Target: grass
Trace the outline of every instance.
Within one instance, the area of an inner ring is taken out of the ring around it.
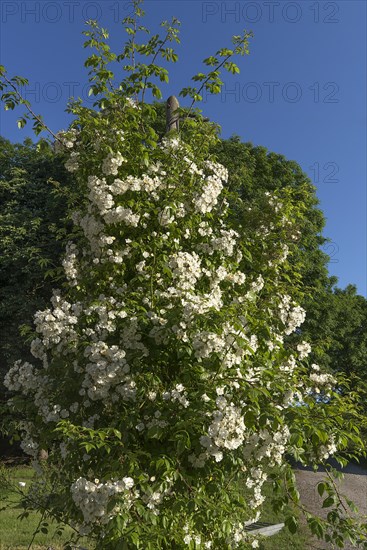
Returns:
[[[31,542],[34,534],[40,526],[41,514],[37,512],[29,512],[28,517],[21,519],[19,517],[23,510],[21,503],[23,492],[25,495],[35,476],[33,468],[24,466],[14,466],[0,467],[1,472],[0,481],[0,550],[26,550]],[[61,526],[55,522],[48,519],[46,520],[48,533],[39,532],[35,537],[31,545],[32,550],[45,550],[50,547],[54,550],[61,550],[72,534],[73,530],[66,526]],[[26,483],[25,487],[21,487],[18,483]],[[55,535],[61,529],[62,535]],[[80,543],[85,547],[85,542]]]
[[[19,517],[23,510],[21,505],[22,491],[26,492],[34,477],[34,470],[28,466],[10,466],[0,468],[2,474],[0,478],[0,550],[27,550],[32,539],[34,533],[39,527],[41,514],[36,512],[30,512],[28,518],[20,519]],[[262,539],[259,546],[260,550],[283,550],[287,549],[298,550],[308,550],[310,537],[305,527],[301,527],[300,531],[292,535],[285,526],[277,535]],[[56,522],[49,521],[48,534],[39,532],[35,537],[32,546],[32,550],[45,550],[50,547],[54,550],[61,550],[73,532],[71,528],[65,527],[61,536],[55,534],[60,526]],[[264,512],[260,520],[271,523],[282,523],[285,516],[274,514],[269,504],[265,504]],[[87,548],[88,543],[84,540],[80,543]],[[19,482],[27,484],[24,488],[20,486]],[[7,481],[1,484],[1,477]],[[270,495],[270,486],[267,491]],[[11,490],[10,484],[14,487]]]
[[[309,531],[300,521],[300,528],[295,534],[291,534],[287,527],[284,527],[278,534],[262,539],[259,546],[259,550],[286,550],[290,549],[295,550],[308,550],[310,547],[310,540],[311,536]],[[264,511],[261,518],[262,521],[274,524],[283,523],[284,521],[284,516],[275,514],[271,508],[270,504],[265,501],[264,507]]]
[[[296,533],[292,534],[285,525],[276,535],[272,535],[268,537],[263,536],[259,538],[259,550],[310,550],[312,536],[310,531],[304,521],[301,521],[300,513],[296,506],[290,503],[282,511],[275,513],[271,504],[273,492],[273,487],[269,476],[268,480],[264,484],[261,492],[266,498],[262,506],[261,516],[259,519],[260,522],[275,524],[284,523],[285,518],[290,515],[297,517],[299,526]],[[242,494],[245,499],[252,496],[252,492],[243,485]],[[280,493],[277,497],[283,496]]]
[[[259,544],[259,550],[307,550],[310,548],[311,534],[304,522],[299,521],[299,530],[294,534],[291,533],[285,525],[278,534],[267,537],[261,537]],[[286,511],[276,514],[273,510],[271,504],[271,498],[268,498],[264,502],[260,521],[272,524],[278,524],[283,523],[287,512],[292,512],[297,518],[299,515],[296,509],[288,507]],[[262,493],[266,496],[271,497],[272,491],[273,490],[270,482],[266,482],[263,487]],[[245,489],[245,495],[247,490]]]

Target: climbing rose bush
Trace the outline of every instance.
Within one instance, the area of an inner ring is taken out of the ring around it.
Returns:
[[[70,129],[57,135],[57,147],[66,155],[66,168],[73,173],[83,199],[73,215],[75,231],[66,251],[63,266],[68,283],[55,291],[49,308],[35,314],[35,336],[31,345],[34,364],[17,362],[7,375],[4,384],[16,394],[11,400],[12,409],[25,412],[21,446],[30,456],[43,481],[34,485],[28,497],[33,505],[72,525],[80,535],[88,535],[98,548],[154,549],[189,548],[257,548],[260,542],[246,528],[260,518],[264,500],[264,484],[274,471],[274,488],[283,474],[290,495],[298,500],[286,454],[310,464],[321,462],[348,444],[343,427],[321,411],[338,409],[340,397],[333,377],[306,363],[311,347],[308,342],[285,347],[286,338],[300,328],[307,314],[293,299],[288,258],[298,239],[297,223],[303,215],[302,204],[292,189],[266,194],[257,209],[248,211],[251,227],[241,222],[236,203],[228,188],[228,171],[209,152],[218,138],[213,127],[199,117],[184,120],[184,131],[159,138],[153,128],[153,108],[125,93],[137,77],[115,91],[106,93],[95,109],[86,109],[76,102],[70,107],[76,118]],[[47,467],[37,459],[42,448],[49,451]]]
[[[31,344],[35,365],[16,363],[4,379],[9,390],[21,392],[29,421],[23,424],[22,448],[36,460],[41,447],[49,449],[54,487],[50,507],[66,507],[68,517],[82,534],[89,534],[105,544],[122,538],[142,548],[154,537],[160,547],[170,547],[171,542],[201,548],[240,548],[253,541],[245,527],[258,519],[265,496],[261,493],[269,469],[282,464],[290,443],[291,428],[287,421],[287,411],[301,405],[311,388],[330,390],[335,382],[330,375],[318,375],[316,364],[308,378],[301,364],[312,348],[306,342],[291,353],[283,348],[284,337],[299,328],[306,313],[277,287],[287,255],[274,237],[274,231],[294,231],[288,212],[296,207],[269,194],[261,232],[269,249],[257,273],[247,269],[245,260],[253,252],[236,230],[226,196],[227,169],[212,159],[200,136],[187,143],[175,135],[164,138],[150,152],[147,164],[131,149],[137,132],[128,122],[138,108],[121,99],[122,129],[112,117],[100,112],[101,125],[97,133],[87,119],[80,130],[60,137],[72,145],[66,165],[86,192],[86,202],[73,216],[82,233],[67,249],[63,265],[69,286],[55,291],[50,308],[35,315],[36,337]],[[332,433],[320,451],[326,458],[337,449]],[[243,497],[236,486],[240,480],[246,490]],[[142,521],[138,531],[134,527],[139,517]]]

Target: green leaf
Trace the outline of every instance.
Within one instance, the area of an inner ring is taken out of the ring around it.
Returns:
[[[326,484],[323,482],[319,482],[321,483],[318,483],[317,489],[320,496],[322,496],[324,493],[326,489]]]
[[[335,503],[335,497],[333,496],[329,496],[323,501],[322,508],[326,508],[334,505]]]
[[[290,516],[285,519],[285,524],[291,534],[295,534],[297,532],[298,526],[298,521],[296,517],[294,516]]]
[[[177,443],[176,450],[177,448],[177,454],[180,456],[185,450],[185,444],[184,440],[180,439],[179,439]]]

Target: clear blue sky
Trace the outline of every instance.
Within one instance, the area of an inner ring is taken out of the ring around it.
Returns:
[[[231,36],[245,29],[254,31],[250,55],[239,59],[241,75],[225,76],[225,87],[221,96],[207,99],[202,105],[204,114],[221,125],[223,138],[237,133],[242,139],[268,148],[298,162],[314,182],[327,222],[324,234],[332,240],[327,252],[331,254],[330,272],[339,278],[339,286],[355,283],[360,294],[366,295],[366,210],[366,2],[362,0],[332,1],[301,0],[297,2],[277,0],[234,1],[146,0],[146,26],[156,30],[160,21],[175,16],[181,21],[181,44],[178,48],[180,60],[170,71],[170,83],[163,91],[165,98],[187,85],[190,77],[201,69],[201,60],[229,43]],[[69,119],[64,110],[69,95],[82,96],[88,104],[86,71],[82,66],[88,52],[82,48],[84,20],[97,19],[111,32],[111,44],[118,52],[125,39],[120,22],[131,9],[131,2],[110,0],[4,1],[0,3],[1,17],[0,59],[11,75],[22,75],[31,80],[25,94],[54,131],[67,127]],[[32,136],[31,129],[17,130],[14,113],[1,111],[0,134],[13,141],[21,141],[28,135]]]

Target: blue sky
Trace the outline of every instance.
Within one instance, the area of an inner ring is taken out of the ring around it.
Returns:
[[[325,250],[331,255],[330,272],[339,278],[339,286],[355,283],[360,294],[366,295],[367,234],[366,161],[366,2],[362,0],[316,1],[302,0],[297,2],[277,0],[233,1],[145,0],[146,26],[156,31],[160,21],[176,16],[181,22],[181,45],[177,47],[180,62],[170,68],[170,84],[163,88],[164,97],[177,93],[202,66],[201,60],[230,43],[231,36],[245,29],[254,31],[250,56],[238,59],[241,75],[225,76],[225,86],[220,96],[205,99],[202,105],[203,113],[221,125],[224,139],[236,133],[245,141],[264,146],[297,161],[314,182],[327,223],[323,233],[332,241]],[[131,10],[131,2],[110,0],[6,1],[1,2],[0,58],[11,76],[20,75],[29,78],[30,84],[24,91],[37,113],[41,113],[53,131],[68,127],[69,117],[64,111],[69,95],[81,96],[89,104],[86,70],[82,66],[88,52],[81,47],[85,38],[82,34],[87,19],[97,19],[110,31],[112,48],[118,52],[126,39],[120,22]],[[17,130],[15,113],[0,111],[0,134],[12,141],[22,141],[27,135],[32,136],[31,128]]]

